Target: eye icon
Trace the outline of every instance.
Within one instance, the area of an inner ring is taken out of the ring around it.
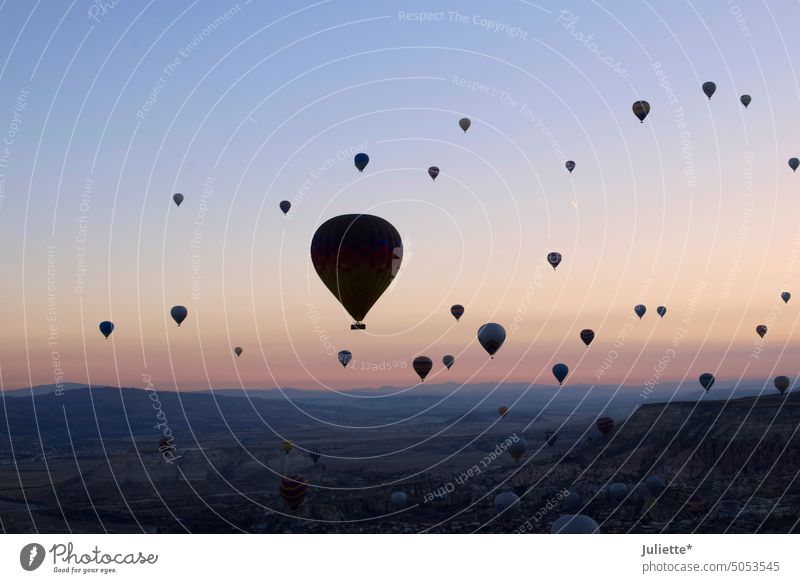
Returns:
[[[30,543],[23,547],[20,553],[20,563],[23,569],[27,571],[33,571],[40,567],[44,560],[46,553],[44,547],[37,543]]]

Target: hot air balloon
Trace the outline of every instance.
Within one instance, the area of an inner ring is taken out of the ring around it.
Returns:
[[[283,200],[279,202],[279,207],[281,211],[282,211],[284,215],[288,214],[288,213],[291,208],[291,202],[287,200]]]
[[[581,498],[578,492],[574,490],[569,490],[562,500],[561,506],[561,510],[569,512],[577,510],[581,505]]]
[[[614,420],[610,417],[604,416],[597,419],[596,424],[597,429],[601,432],[602,435],[607,435],[613,430],[614,426]]]
[[[774,378],[774,384],[777,390],[782,394],[789,388],[790,384],[790,379],[786,376],[781,375]]]
[[[288,440],[283,440],[281,443],[281,448],[286,455],[288,455],[292,450],[294,446],[292,442]]]
[[[584,515],[562,515],[556,520],[551,528],[551,534],[592,534],[599,533],[599,526],[596,521],[589,517]]]
[[[354,157],[354,163],[359,172],[363,172],[363,171],[369,162],[369,156],[365,153],[357,153]]]
[[[352,353],[347,350],[343,350],[338,353],[337,357],[342,366],[346,368],[352,358]]]
[[[487,323],[480,327],[477,334],[478,341],[491,357],[498,351],[505,341],[506,335],[505,329],[500,324],[494,323]]]
[[[309,457],[315,465],[316,465],[321,457],[321,453],[320,451],[315,449],[311,449],[308,453]]]
[[[494,503],[495,511],[497,514],[504,513],[509,516],[512,514],[516,514],[519,509],[520,498],[514,492],[508,491],[499,493],[495,498]]]
[[[401,491],[396,491],[391,494],[390,499],[391,504],[394,508],[399,510],[405,508],[408,503],[408,497],[406,493]]]
[[[791,297],[791,293],[787,291],[783,292],[782,291],[781,296],[782,300],[787,304]]]
[[[612,500],[616,502],[620,502],[624,499],[628,492],[628,486],[620,482],[611,483],[608,487],[608,493]]]
[[[565,165],[566,169],[571,173],[572,173],[576,165],[574,161],[570,160],[565,163]]]
[[[188,311],[186,307],[178,305],[171,307],[170,312],[171,316],[179,327],[188,315]]]
[[[498,408],[498,412],[500,416],[504,418],[508,413],[510,409],[506,406],[502,406]]]
[[[461,319],[459,318],[464,314],[465,310],[464,306],[459,304],[456,304],[451,307],[451,313],[455,318],[457,321]]]
[[[184,195],[180,193],[175,193],[172,198],[175,204],[179,207],[182,203],[184,200]]]
[[[358,214],[336,216],[319,226],[313,237],[310,251],[315,270],[325,285],[341,303],[355,321],[350,329],[366,329],[362,321],[371,308],[390,284],[399,270],[403,253],[402,239],[396,229],[387,221],[374,215]]]
[[[451,355],[445,355],[442,360],[443,363],[449,371],[450,367],[451,368],[455,361],[455,358]]]
[[[520,438],[518,440],[513,442],[509,445],[508,450],[510,454],[515,461],[519,462],[520,458],[524,455],[527,445],[524,439]]]
[[[699,513],[703,511],[705,504],[705,500],[703,496],[699,494],[692,494],[687,501],[685,506],[688,511],[692,513]]]
[[[107,339],[114,329],[114,324],[110,321],[102,321],[99,325],[99,329],[106,339]]]
[[[554,446],[557,441],[558,437],[558,436],[557,432],[553,431],[546,431],[545,434],[546,443],[551,447]]]
[[[762,338],[764,337],[767,332],[767,326],[763,324],[761,324],[756,327],[756,331],[758,335]]]
[[[561,386],[569,371],[568,366],[562,363],[557,363],[559,364],[554,365],[552,369],[553,375]]]
[[[703,92],[708,98],[710,100],[716,90],[716,86],[714,82],[708,82],[703,83],[702,88]]]
[[[699,382],[703,388],[707,391],[712,387],[715,381],[714,375],[710,373],[704,373],[699,376]]]
[[[584,343],[588,347],[591,343],[595,337],[594,331],[590,329],[585,329],[580,331],[580,338]]]
[[[663,318],[667,311],[667,308],[664,306],[658,306],[656,310],[658,315],[662,318]]]
[[[547,256],[548,263],[552,266],[554,270],[558,267],[562,259],[562,255],[558,252],[550,252]]]
[[[235,347],[234,351],[237,357],[241,356],[241,355],[243,351],[242,347],[236,346],[238,347]]]
[[[751,102],[751,96],[746,94],[745,94],[740,97],[740,102],[745,106],[743,107],[747,108]]]
[[[634,114],[640,121],[642,123],[649,113],[650,111],[650,104],[646,101],[639,100],[633,103],[632,110]]]
[[[650,475],[645,479],[644,484],[648,491],[652,496],[656,496],[660,494],[667,487],[664,481],[659,475]]]
[[[289,475],[282,479],[280,483],[280,494],[291,511],[294,511],[301,506],[307,494],[308,488],[308,484],[303,476],[297,475]]]
[[[795,157],[789,159],[788,163],[790,167],[793,171],[796,171],[799,166],[800,168],[800,159],[799,159]]]
[[[428,168],[428,173],[432,180],[436,181],[435,180],[438,176],[440,172],[439,168],[435,166],[432,166]]]
[[[634,311],[636,314],[640,319],[645,315],[646,311],[646,306],[641,304],[639,304],[634,307]]]
[[[420,356],[415,358],[412,364],[414,370],[418,374],[422,381],[424,380],[432,368],[432,360],[425,356]]]
[[[459,120],[459,125],[461,129],[465,132],[468,130],[471,125],[471,120],[468,118],[464,117]]]

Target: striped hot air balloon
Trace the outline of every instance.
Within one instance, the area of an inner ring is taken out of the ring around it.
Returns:
[[[610,417],[605,416],[597,419],[596,424],[597,429],[604,435],[608,435],[612,431],[614,427],[614,420]]]
[[[308,492],[308,484],[303,476],[297,475],[289,475],[282,479],[280,485],[280,493],[290,510],[294,511],[301,506]]]

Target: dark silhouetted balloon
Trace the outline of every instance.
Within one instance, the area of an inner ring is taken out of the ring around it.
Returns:
[[[796,171],[799,166],[800,168],[800,159],[799,159],[795,157],[789,159],[788,163],[790,167],[793,171]]]
[[[368,312],[390,284],[399,270],[403,253],[402,239],[396,229],[387,221],[379,217],[363,214],[340,215],[328,220],[317,229],[311,243],[310,254],[316,272],[326,286],[340,302],[355,321],[350,329],[365,329],[362,321]]]
[[[237,347],[239,346],[235,347],[234,351],[238,358],[241,355],[243,351],[242,347]]]
[[[714,82],[709,81],[702,84],[702,88],[703,92],[708,98],[710,100],[716,90],[716,86]]]
[[[656,496],[662,493],[666,487],[664,480],[658,475],[650,475],[645,479],[644,484],[648,491],[652,496]]]
[[[455,361],[455,358],[451,355],[445,355],[442,360],[444,365],[445,365],[448,370],[451,368]]]
[[[188,314],[188,311],[186,307],[178,305],[172,307],[170,312],[171,316],[178,326],[185,320]]]
[[[524,454],[526,450],[527,445],[524,439],[520,438],[518,440],[513,442],[509,445],[508,450],[513,459],[518,462]]]
[[[465,132],[468,130],[471,125],[471,121],[470,119],[465,117],[466,118],[461,118],[459,121],[459,125],[461,129]]]
[[[343,350],[338,353],[337,357],[342,366],[346,368],[352,358],[352,353],[347,350]]]
[[[751,96],[746,94],[745,94],[740,97],[740,102],[745,106],[743,107],[747,108],[751,102]]]
[[[491,357],[498,351],[503,344],[506,338],[506,332],[502,325],[495,323],[487,323],[480,327],[477,334],[478,341]]]
[[[636,314],[640,319],[645,315],[646,311],[646,306],[639,304],[634,307],[634,311]]]
[[[597,429],[601,432],[602,435],[606,435],[610,433],[614,427],[614,420],[610,417],[604,416],[597,419],[596,424]]]
[[[767,332],[767,326],[763,324],[761,324],[756,327],[756,331],[758,335],[762,338],[764,337]]]
[[[705,506],[705,500],[703,496],[699,494],[692,494],[689,498],[686,503],[686,509],[690,512],[695,513],[699,513],[703,511]]]
[[[182,203],[184,200],[184,195],[180,193],[175,193],[172,198],[175,204],[179,207]]]
[[[401,491],[396,491],[391,494],[390,499],[391,505],[396,509],[402,509],[406,507],[408,503],[408,497],[406,493]]]
[[[432,360],[428,357],[424,356],[420,356],[415,358],[412,365],[415,372],[418,374],[422,381],[423,381],[432,369]]]
[[[106,339],[107,339],[114,329],[114,324],[109,321],[104,321],[99,324],[99,329]]]
[[[585,329],[580,331],[580,338],[584,343],[588,347],[591,343],[595,337],[594,331],[590,329]]]
[[[559,363],[554,365],[552,369],[553,375],[561,386],[569,371],[567,364]]]
[[[787,291],[783,292],[782,291],[781,296],[782,300],[787,304],[791,297],[791,293]]]
[[[664,306],[658,306],[656,310],[658,315],[662,318],[663,318],[667,311],[667,308]]]
[[[571,174],[575,168],[576,165],[574,161],[570,160],[565,163],[566,170],[567,169]]]
[[[554,271],[558,266],[562,260],[562,255],[558,252],[550,252],[547,256],[547,261],[553,267]]]
[[[498,412],[501,417],[505,417],[508,413],[510,409],[506,406],[502,406],[498,408]]]
[[[451,307],[451,313],[457,321],[461,319],[459,318],[464,314],[465,310],[464,306],[459,304],[456,304]]]
[[[503,513],[508,516],[516,514],[519,509],[520,498],[514,492],[506,491],[498,494],[494,500],[494,505],[496,513]]]
[[[354,163],[357,169],[361,172],[365,169],[369,162],[369,156],[365,153],[357,153],[354,158]]]
[[[551,528],[551,534],[595,534],[600,532],[599,527],[596,521],[589,517],[584,515],[562,515],[554,522]]]
[[[704,373],[699,376],[699,381],[702,387],[707,391],[712,387],[715,381],[714,375],[710,373]]]
[[[290,475],[283,478],[280,483],[280,493],[290,510],[294,511],[301,506],[306,497],[308,490],[308,484],[303,476],[297,475]]]
[[[650,104],[646,101],[640,101],[633,102],[632,109],[634,115],[640,120],[641,124],[650,112]]]
[[[288,213],[291,208],[291,202],[287,200],[284,200],[279,203],[279,207],[280,209],[283,213],[285,215]]]
[[[774,384],[777,390],[782,394],[789,388],[791,382],[789,378],[786,376],[781,375],[774,378]]]
[[[618,482],[613,482],[608,487],[608,493],[612,500],[616,502],[620,502],[624,499],[628,492],[628,488],[626,484]]]
[[[432,166],[428,168],[428,173],[432,180],[436,181],[435,180],[438,176],[440,172],[439,168],[435,166]]]

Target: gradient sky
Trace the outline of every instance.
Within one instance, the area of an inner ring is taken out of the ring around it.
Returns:
[[[0,242],[3,275],[0,308],[0,375],[4,388],[68,381],[141,387],[146,373],[159,388],[411,386],[416,381],[410,362],[421,353],[435,359],[432,382],[517,381],[553,383],[550,368],[558,361],[571,366],[569,382],[642,384],[648,379],[691,382],[707,369],[726,379],[797,375],[800,302],[800,178],[787,167],[787,158],[800,155],[800,85],[790,55],[800,53],[796,30],[800,6],[787,2],[574,2],[566,5],[525,2],[326,2],[308,3],[142,2],[3,3],[0,10]],[[316,226],[333,215],[372,212],[392,222],[404,238],[405,258],[400,274],[366,319],[367,332],[350,332],[349,318],[313,271],[307,249]],[[478,326],[491,320],[505,325],[509,340],[492,362],[474,340]],[[630,112],[635,99],[648,99],[653,110],[643,125]],[[180,329],[167,316],[171,305],[186,304],[191,315]],[[343,370],[334,358],[340,348],[354,352],[354,369]],[[351,157],[362,150],[372,158],[363,175],[354,170]],[[548,250],[560,250],[565,260],[555,273],[544,261]],[[588,351],[577,336],[587,326],[598,334]],[[448,313],[452,303],[465,304],[467,313],[457,324]],[[96,327],[106,318],[117,328],[107,342]],[[707,79],[719,86],[710,102],[699,89]],[[458,359],[449,373],[438,363],[447,352]],[[753,330],[760,322],[770,327],[762,346]],[[474,123],[465,135],[456,122],[466,114]],[[434,184],[424,170],[432,164],[443,171]],[[646,318],[634,320],[633,305],[648,305]],[[281,199],[293,201],[289,218],[277,209]],[[784,289],[798,294],[785,306],[778,296]],[[738,102],[743,92],[754,98],[747,111]],[[175,191],[187,197],[179,209],[170,200]],[[578,163],[572,176],[563,167],[567,158]],[[670,310],[662,321],[654,311],[660,303]]]

